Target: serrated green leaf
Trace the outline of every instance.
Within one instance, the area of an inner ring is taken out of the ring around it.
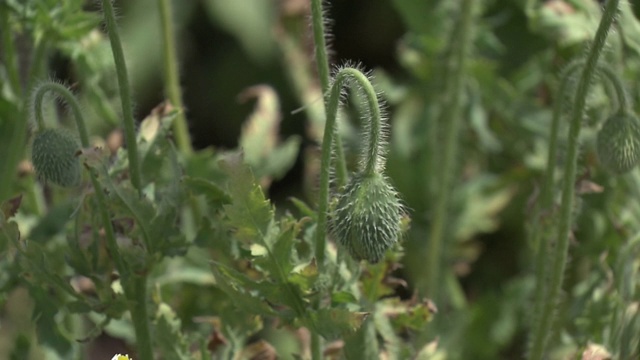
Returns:
[[[188,345],[181,333],[181,324],[180,320],[172,309],[167,304],[161,303],[158,307],[155,324],[156,343],[164,359],[171,360],[188,360],[192,359],[189,353]]]
[[[252,173],[248,166],[238,162],[232,163],[228,161],[221,161],[220,166],[229,176],[228,189],[233,201],[231,205],[224,206],[230,225],[235,228],[235,236],[240,240],[248,243],[257,242],[263,245],[267,243],[266,238],[269,227],[273,219],[273,210],[270,203],[266,199],[260,187],[256,184]]]
[[[259,314],[265,316],[274,316],[275,312],[270,307],[266,305],[264,301],[250,294],[246,291],[246,287],[256,287],[256,283],[250,280],[243,275],[224,265],[216,263],[212,263],[212,270],[216,281],[216,285],[229,296],[235,306],[249,313]]]
[[[351,334],[358,330],[366,319],[369,313],[365,312],[354,312],[344,309],[321,309],[308,315],[316,323],[316,329],[324,338],[331,339],[341,337]]]
[[[358,302],[357,298],[350,292],[346,291],[337,291],[331,293],[331,301],[333,305],[344,304],[357,304]]]

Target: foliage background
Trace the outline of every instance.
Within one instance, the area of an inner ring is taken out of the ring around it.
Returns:
[[[598,2],[585,0],[548,1],[539,6],[524,0],[485,0],[483,14],[477,24],[464,109],[465,117],[454,193],[453,220],[449,228],[443,282],[446,294],[434,322],[442,354],[461,359],[515,359],[525,352],[528,307],[533,289],[532,246],[526,242],[526,223],[546,158],[547,136],[557,72],[574,56],[580,55],[596,28],[599,17]],[[300,152],[293,166],[269,185],[268,193],[279,213],[296,210],[287,197],[294,196],[314,203],[313,182],[307,154],[318,145],[309,128],[309,112],[293,110],[311,105],[296,87],[295,66],[285,45],[283,32],[301,40],[303,53],[312,58],[312,43],[307,18],[307,0],[196,0],[173,1],[186,111],[195,148],[235,149],[241,140],[242,126],[255,109],[252,101],[239,102],[238,97],[246,88],[264,83],[274,88],[281,112],[280,139],[300,136]],[[404,267],[393,274],[407,284],[395,290],[405,300],[424,289],[426,247],[439,160],[441,131],[434,124],[441,110],[442,68],[441,62],[456,13],[455,2],[428,0],[337,0],[330,3],[332,63],[355,61],[374,71],[379,89],[386,93],[391,131],[388,171],[411,213],[412,225],[404,240]],[[614,296],[606,278],[619,261],[618,254],[628,238],[638,230],[637,205],[629,204],[628,194],[638,195],[638,172],[618,180],[599,169],[593,149],[595,127],[584,135],[582,155],[584,193],[576,220],[576,240],[571,248],[572,258],[566,284],[566,304],[559,313],[565,322],[558,352],[575,353],[589,342],[607,342],[608,296]],[[141,119],[163,100],[158,15],[155,0],[117,1],[125,50],[134,88],[137,118]],[[40,75],[53,77],[69,84],[105,89],[102,95],[113,106],[115,81],[105,40],[87,36],[97,24],[60,31]],[[607,54],[623,75],[636,104],[640,95],[636,81],[640,65],[640,23],[636,20],[640,7],[634,4],[635,17],[624,18]],[[197,286],[185,285],[171,302],[186,328],[195,328],[192,318],[207,313],[220,294],[214,291],[202,294]],[[5,331],[15,334],[21,328],[29,328],[29,310],[15,305],[26,300],[26,295],[14,293],[3,298]],[[108,137],[114,126],[103,120],[108,111],[92,110],[92,133]],[[601,93],[594,92],[589,111],[593,124],[605,115],[609,106]],[[259,335],[285,349],[291,339],[275,331]],[[347,150],[359,147],[357,136],[345,132]],[[433,331],[408,335],[418,345],[424,336],[433,339]],[[90,13],[97,11],[95,4],[69,0]],[[345,115],[357,126],[357,103]],[[165,276],[170,277],[182,269],[168,267]],[[96,348],[114,339],[105,336],[95,344]],[[93,108],[91,98],[83,98],[88,108]],[[59,29],[54,17],[49,26]]]

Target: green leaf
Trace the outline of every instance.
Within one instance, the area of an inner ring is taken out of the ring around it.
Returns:
[[[366,312],[352,312],[345,309],[334,309],[326,308],[310,313],[309,316],[315,322],[317,331],[325,338],[330,339],[341,337],[351,334],[359,329],[369,314]]]
[[[252,173],[249,167],[236,160],[235,162],[225,161],[221,161],[220,166],[229,176],[228,189],[234,203],[224,206],[230,224],[235,230],[235,236],[240,240],[247,243],[257,242],[261,244],[265,245],[269,227],[273,218],[273,210],[270,203],[266,199],[260,187],[256,184]]]
[[[71,217],[78,205],[73,201],[69,200],[58,204],[54,207],[43,217],[40,220],[33,229],[32,229],[27,237],[28,239],[36,242],[43,243],[55,236],[63,232],[64,228],[71,219]]]
[[[189,352],[189,346],[181,332],[181,322],[172,309],[166,303],[160,303],[158,307],[155,324],[155,341],[159,350],[162,355],[163,359],[172,360],[188,360],[192,359]]]
[[[186,175],[183,179],[183,183],[186,188],[190,190],[193,195],[204,195],[209,205],[215,209],[223,207],[221,206],[231,204],[232,200],[228,193],[214,182],[201,178],[194,178]]]
[[[216,285],[228,295],[233,302],[233,305],[251,314],[257,314],[265,316],[274,316],[276,313],[261,299],[247,292],[246,288],[259,288],[258,284],[245,276],[230,268],[222,264],[216,263],[212,263],[212,269],[216,281]]]

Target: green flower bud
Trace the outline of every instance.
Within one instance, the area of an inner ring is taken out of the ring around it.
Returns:
[[[640,162],[640,121],[635,115],[628,113],[619,113],[613,115],[606,120],[599,132],[597,136],[597,154],[603,166],[614,173],[620,174],[628,172]]]
[[[333,236],[339,244],[346,247],[353,258],[357,260],[366,260],[372,263],[378,263],[384,256],[385,252],[397,242],[400,235],[402,216],[404,212],[396,191],[388,182],[382,174],[375,172],[370,175],[360,173],[353,176],[346,186],[343,194],[339,197],[336,209],[331,219],[330,228]]]
[[[32,162],[38,176],[42,179],[64,187],[71,187],[79,184],[81,177],[81,168],[77,153],[80,148],[80,145],[72,133],[63,129],[46,129],[37,133],[32,144]]]

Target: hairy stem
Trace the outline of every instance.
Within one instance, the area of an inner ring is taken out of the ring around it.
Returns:
[[[102,0],[102,6],[107,30],[109,37],[116,69],[123,114],[124,132],[128,150],[128,155],[131,181],[135,189],[142,195],[141,171],[139,163],[135,131],[135,126],[128,73],[125,61],[122,45],[119,37],[115,15],[111,0]]]
[[[460,6],[461,12],[456,31],[453,35],[452,40],[453,48],[447,60],[448,68],[447,82],[445,84],[445,92],[446,100],[442,116],[442,121],[445,125],[445,141],[438,181],[439,190],[435,207],[434,219],[430,231],[428,250],[428,265],[427,292],[431,298],[439,300],[440,276],[443,255],[442,251],[444,234],[448,221],[451,186],[452,181],[455,177],[455,162],[458,152],[458,138],[462,120],[462,95],[464,91],[465,71],[469,50],[472,44],[473,36],[472,25],[479,6],[477,0],[464,0]]]
[[[172,19],[171,18],[172,13],[171,0],[158,0],[158,4],[161,16],[161,27],[163,42],[164,75],[165,85],[165,92],[172,105],[177,107],[179,111],[173,123],[173,130],[178,149],[185,155],[190,155],[193,151],[183,104],[181,90],[179,83],[179,75],[176,45]]]
[[[358,84],[357,88],[362,89],[365,94],[370,110],[371,115],[368,119],[367,127],[370,131],[368,150],[365,154],[364,162],[365,166],[364,171],[369,174],[377,170],[382,140],[381,127],[382,122],[378,99],[375,90],[366,75],[356,68],[345,67],[338,72],[332,85],[328,97],[327,118],[324,133],[321,159],[320,182],[316,236],[316,256],[320,272],[324,269],[324,260],[326,243],[327,223],[327,215],[329,196],[329,184],[331,152],[336,131],[335,127],[342,89],[346,80],[353,80]]]
[[[325,37],[326,32],[325,27],[322,0],[311,0],[312,24],[314,37],[316,64],[318,71],[322,92],[325,96],[325,111],[327,111],[329,104],[326,97],[330,87],[330,79],[329,62],[327,52],[327,47]],[[335,140],[335,148],[337,165],[336,166],[336,173],[337,185],[340,187],[345,185],[347,181],[347,167],[341,138],[338,135]]]
[[[557,237],[557,244],[552,261],[548,291],[540,316],[541,320],[540,327],[536,329],[533,339],[533,344],[530,355],[530,359],[539,360],[543,359],[546,351],[549,335],[551,331],[554,317],[554,311],[558,303],[568,256],[568,247],[571,228],[571,213],[575,198],[574,187],[577,168],[577,159],[579,143],[579,136],[585,109],[586,99],[599,59],[604,47],[608,33],[618,10],[619,0],[608,0],[593,43],[588,54],[583,72],[578,84],[577,90],[573,104],[569,133],[567,155],[567,161],[565,165]]]
[[[153,360],[146,306],[146,276],[127,276],[129,272],[125,263],[120,255],[115,235],[107,205],[107,200],[94,173],[90,171],[90,176],[96,197],[98,209],[105,233],[107,248],[125,285],[126,295],[132,302],[130,309],[135,330],[139,356],[143,360]],[[76,97],[63,85],[51,81],[40,84],[34,91],[31,107],[40,129],[44,127],[42,104],[45,94],[50,91],[62,97],[70,107],[76,123],[81,143],[84,148],[90,147],[89,137],[82,112]]]
[[[147,276],[146,275],[134,275],[130,278],[132,286],[128,290],[126,294],[130,304],[129,308],[136,336],[137,351],[139,359],[146,360],[153,360],[153,351],[149,327],[149,322],[147,306]]]

